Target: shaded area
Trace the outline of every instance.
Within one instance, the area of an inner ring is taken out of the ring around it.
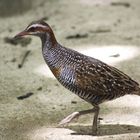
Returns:
[[[114,125],[110,124],[108,125],[99,125],[98,130],[98,136],[104,136],[113,135],[117,135],[131,133],[140,133],[140,126],[138,126],[118,124]],[[92,132],[91,127],[91,126],[80,125],[77,125],[73,126],[66,127],[76,132],[70,134],[74,135],[92,135],[91,130]]]
[[[32,8],[32,2],[34,1],[30,0],[1,0],[0,3],[0,9],[1,9],[0,13],[0,17],[7,17],[15,15],[24,14],[22,13],[26,12]]]
[[[134,139],[135,140],[139,140],[140,136],[139,137],[138,133],[132,133],[116,135],[100,136],[84,135],[75,135],[72,133],[76,133],[72,130],[70,129],[60,128],[62,129],[58,128],[51,128],[41,127],[40,129],[36,129],[35,132],[32,132],[29,138],[29,139],[38,140],[43,140],[41,139],[50,140],[73,140],[71,139],[76,140],[86,140],[84,139],[89,140],[111,140],[113,139],[118,140],[122,139],[123,140],[130,140]]]
[[[4,40],[5,43],[8,43],[12,45],[18,45],[19,43],[22,47],[26,47],[29,43],[30,44],[32,39],[28,37],[28,38],[14,39],[15,38],[5,37]]]

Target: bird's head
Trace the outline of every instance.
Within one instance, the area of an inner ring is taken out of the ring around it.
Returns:
[[[45,22],[41,20],[37,21],[35,21],[29,24],[26,28],[26,29],[16,35],[15,38],[19,38],[27,35],[32,35],[39,36],[40,37],[46,33],[51,31],[51,29],[49,25]]]

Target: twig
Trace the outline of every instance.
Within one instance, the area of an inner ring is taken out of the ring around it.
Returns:
[[[112,2],[111,5],[114,6],[123,6],[127,8],[131,6],[130,3],[124,2]]]
[[[22,68],[24,64],[26,59],[31,51],[29,50],[27,50],[23,56],[23,58],[22,58],[20,63],[18,64],[18,68]]]
[[[22,100],[26,98],[28,98],[34,94],[31,92],[28,93],[24,95],[22,95],[16,98],[19,100]]]
[[[83,34],[78,34],[80,33],[74,35],[70,35],[65,38],[67,39],[76,39],[87,38],[88,36],[88,34],[87,33]]]
[[[118,54],[110,55],[110,57],[119,57],[121,55],[117,53]]]

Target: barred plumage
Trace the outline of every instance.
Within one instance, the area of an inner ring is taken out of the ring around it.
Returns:
[[[37,21],[32,23],[23,31],[24,32],[19,33],[16,37],[27,35],[35,35],[40,37],[42,42],[42,51],[44,59],[52,72],[59,82],[68,89],[76,94],[80,97],[93,105],[94,107],[93,109],[82,111],[76,112],[70,115],[63,120],[62,119],[61,124],[64,124],[69,122],[76,117],[85,114],[94,112],[95,113],[94,118],[92,130],[93,130],[93,134],[96,134],[97,130],[97,121],[99,110],[99,104],[103,103],[105,101],[112,100],[125,95],[128,94],[135,94],[140,95],[140,91],[139,84],[133,80],[128,76],[122,72],[117,69],[102,62],[101,61],[91,57],[82,54],[78,52],[64,47],[59,44],[56,40],[52,30],[48,24],[47,24],[43,21]]]
[[[59,43],[57,47],[52,50],[57,52],[53,57],[53,59],[50,55],[50,51],[53,51],[46,48],[45,47],[43,51],[44,55],[44,58],[47,62],[50,69],[54,68],[54,67],[59,69],[60,70],[60,74],[58,77],[56,76],[60,83],[70,90],[71,90],[77,94],[78,96],[94,105],[95,104],[97,105],[105,101],[110,100],[117,98],[126,94],[133,94],[133,91],[138,91],[139,89],[139,84],[123,73],[115,68],[108,65],[98,60],[84,55],[77,52],[61,46],[60,47]],[[96,97],[99,96],[98,98]]]

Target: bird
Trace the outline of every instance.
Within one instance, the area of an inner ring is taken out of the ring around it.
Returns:
[[[92,130],[91,135],[97,135],[97,125],[99,112],[100,108],[99,106],[106,101],[110,101],[125,95],[136,95],[140,96],[140,89],[139,84],[131,78],[126,74],[116,68],[101,61],[95,58],[87,56],[72,49],[62,46],[57,40],[52,29],[49,24],[42,20],[37,20],[32,22],[22,31],[16,35],[15,35],[14,39],[21,38],[27,35],[31,35],[36,36],[40,38],[42,43],[42,54],[46,63],[50,69],[57,80],[66,88],[77,95],[82,99],[89,103],[93,106],[91,109],[79,111],[74,112],[62,120],[59,124],[61,125],[65,125],[69,123],[74,119],[82,115],[93,113],[94,114],[92,126]]]

